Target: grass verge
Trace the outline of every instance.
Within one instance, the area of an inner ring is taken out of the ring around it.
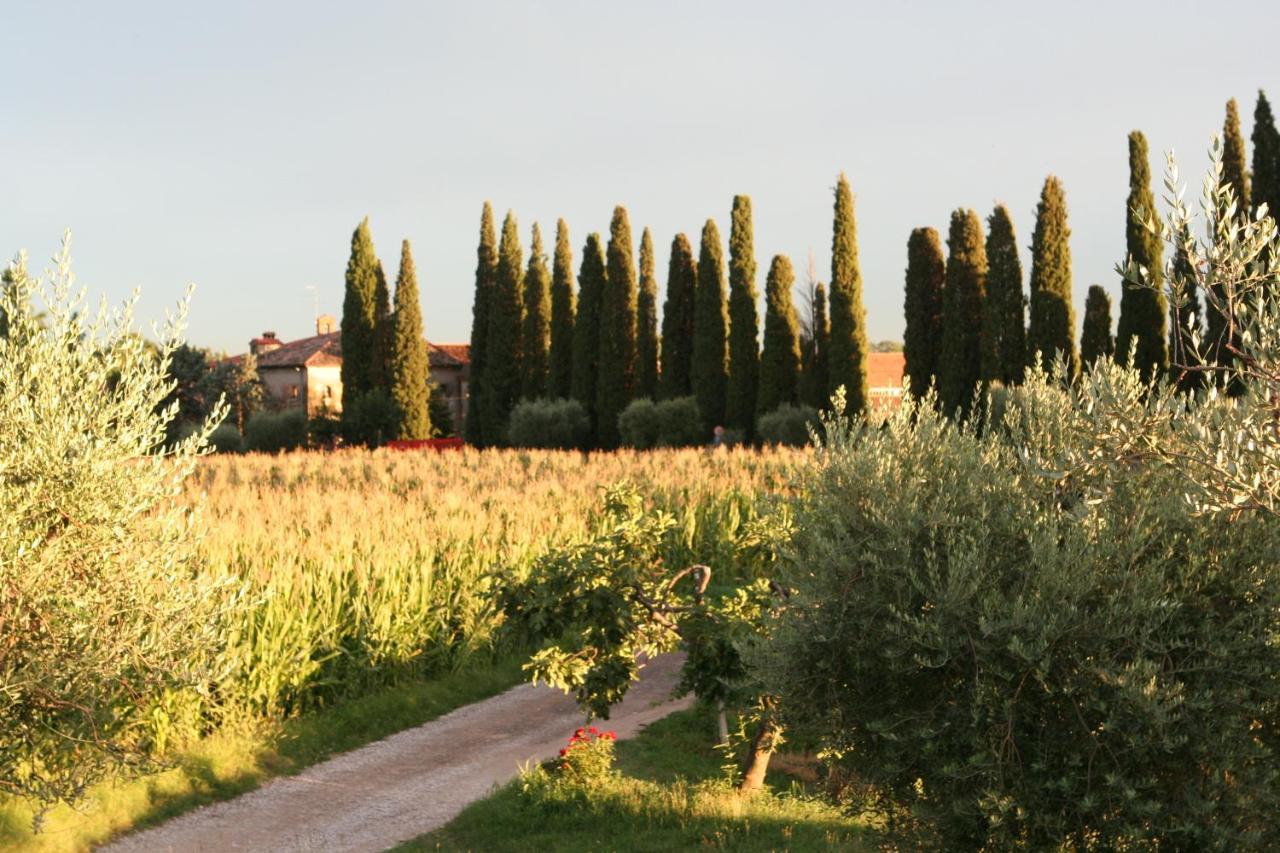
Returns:
[[[740,851],[869,850],[874,847],[874,830],[832,806],[806,794],[797,780],[780,773],[770,773],[768,791],[742,798],[724,778],[721,758],[711,746],[715,723],[708,710],[697,708],[674,714],[646,728],[638,737],[618,743],[615,777],[565,797],[523,792],[520,779],[467,808],[447,826],[397,848],[402,853],[413,851],[661,851],[704,848]]]
[[[30,807],[18,799],[0,799],[0,849],[48,853],[85,850],[123,832],[150,826],[207,803],[228,799],[253,789],[273,777],[293,773],[332,756],[431,720],[461,706],[489,697],[523,681],[520,656],[492,664],[376,692],[320,712],[275,723],[258,723],[240,730],[216,732],[177,754],[170,770],[94,787],[78,811],[62,805],[47,814],[42,832],[32,835]]]

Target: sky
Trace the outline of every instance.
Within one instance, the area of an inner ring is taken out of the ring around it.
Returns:
[[[951,210],[972,207],[985,219],[997,200],[1010,206],[1027,270],[1035,205],[1046,174],[1062,178],[1069,202],[1077,328],[1087,286],[1100,282],[1119,303],[1114,265],[1124,258],[1128,131],[1141,128],[1150,140],[1157,193],[1166,150],[1174,149],[1194,197],[1228,98],[1237,97],[1247,138],[1258,88],[1280,100],[1280,66],[1274,51],[1280,4],[1272,2],[883,3],[749,2],[221,2],[5,3],[0,10],[0,175],[0,253],[28,250],[32,267],[42,268],[70,228],[78,278],[91,294],[119,302],[140,287],[140,315],[149,325],[195,284],[187,337],[197,345],[235,353],[266,329],[287,340],[313,334],[315,311],[340,314],[351,231],[366,214],[388,275],[394,278],[402,238],[413,243],[427,338],[439,342],[468,340],[478,225],[483,201],[516,213],[526,251],[532,223],[540,222],[550,248],[556,218],[567,219],[577,264],[588,232],[606,233],[614,205],[626,205],[637,241],[644,226],[653,230],[662,287],[671,238],[684,231],[696,246],[705,219],[714,217],[726,239],[733,195],[752,197],[759,290],[772,255],[789,254],[803,279],[811,253],[820,280],[829,280],[833,186],[842,169],[854,188],[869,338],[901,339],[906,240],[914,227],[931,225],[944,235]]]

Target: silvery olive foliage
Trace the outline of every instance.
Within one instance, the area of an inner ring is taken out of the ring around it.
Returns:
[[[1132,402],[1112,406],[1110,382],[1103,381],[1094,398],[1107,405],[1109,440],[1120,446],[1164,460],[1184,471],[1188,485],[1187,498],[1195,512],[1236,514],[1242,512],[1280,513],[1280,237],[1275,220],[1263,204],[1251,221],[1241,208],[1230,183],[1223,180],[1222,144],[1216,137],[1210,151],[1211,167],[1203,182],[1199,217],[1187,206],[1173,154],[1168,156],[1163,199],[1170,212],[1163,222],[1148,218],[1145,225],[1169,245],[1164,273],[1170,303],[1180,309],[1186,305],[1189,291],[1197,293],[1213,321],[1201,330],[1190,315],[1173,354],[1173,371],[1204,374],[1208,392],[1188,399],[1161,387],[1141,410]],[[1151,272],[1131,265],[1119,270],[1135,286],[1150,286]]]
[[[911,401],[880,429],[839,417],[827,418],[819,465],[806,480],[795,508],[795,531],[777,579],[795,592],[749,663],[776,696],[791,732],[820,743],[827,761],[857,783],[858,805],[881,808],[904,846],[949,849],[1272,849],[1280,845],[1280,544],[1277,383],[1276,240],[1274,223],[1237,217],[1215,144],[1213,169],[1205,188],[1205,238],[1182,246],[1211,310],[1227,311],[1232,353],[1205,390],[1190,394],[1103,359],[1073,383],[1063,381],[1067,366],[1031,371],[1022,385],[1002,390],[968,422],[957,424],[938,416],[933,399]],[[1172,167],[1167,181],[1169,221],[1148,224],[1169,241],[1191,226]],[[1203,333],[1187,329],[1192,348],[1206,349]],[[1183,286],[1168,269],[1171,300]]]
[[[136,763],[162,749],[175,726],[182,694],[208,682],[205,664],[218,646],[213,627],[221,594],[195,575],[196,518],[174,500],[226,408],[220,402],[204,425],[174,445],[165,444],[166,427],[175,415],[177,402],[157,408],[173,388],[166,375],[185,311],[185,300],[167,326],[157,349],[132,331],[133,299],[117,310],[88,306],[72,275],[68,236],[45,277],[31,278],[21,254],[4,274],[0,346],[0,791],[28,797],[41,806],[78,799],[89,785],[126,763]]]

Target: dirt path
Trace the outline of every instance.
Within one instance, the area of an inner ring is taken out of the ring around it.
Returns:
[[[462,708],[423,725],[338,756],[293,776],[276,779],[255,791],[229,801],[207,806],[154,828],[122,838],[104,849],[113,853],[169,851],[379,851],[442,826],[466,806],[517,774],[520,763],[552,757],[584,718],[571,698],[549,688],[523,685],[491,698]],[[621,737],[631,736],[643,726],[689,703],[668,701],[681,662],[674,654],[651,662],[606,725]]]

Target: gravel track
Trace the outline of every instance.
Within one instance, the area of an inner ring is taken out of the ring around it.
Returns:
[[[545,686],[524,685],[456,710],[433,721],[341,755],[229,801],[206,806],[150,829],[126,836],[103,848],[110,853],[165,851],[380,851],[442,826],[472,802],[514,777],[522,763],[539,761],[554,755],[585,717],[570,697]],[[623,738],[635,734],[641,727],[689,704],[669,699],[682,660],[671,655],[649,662],[624,702],[614,708],[607,726]]]

